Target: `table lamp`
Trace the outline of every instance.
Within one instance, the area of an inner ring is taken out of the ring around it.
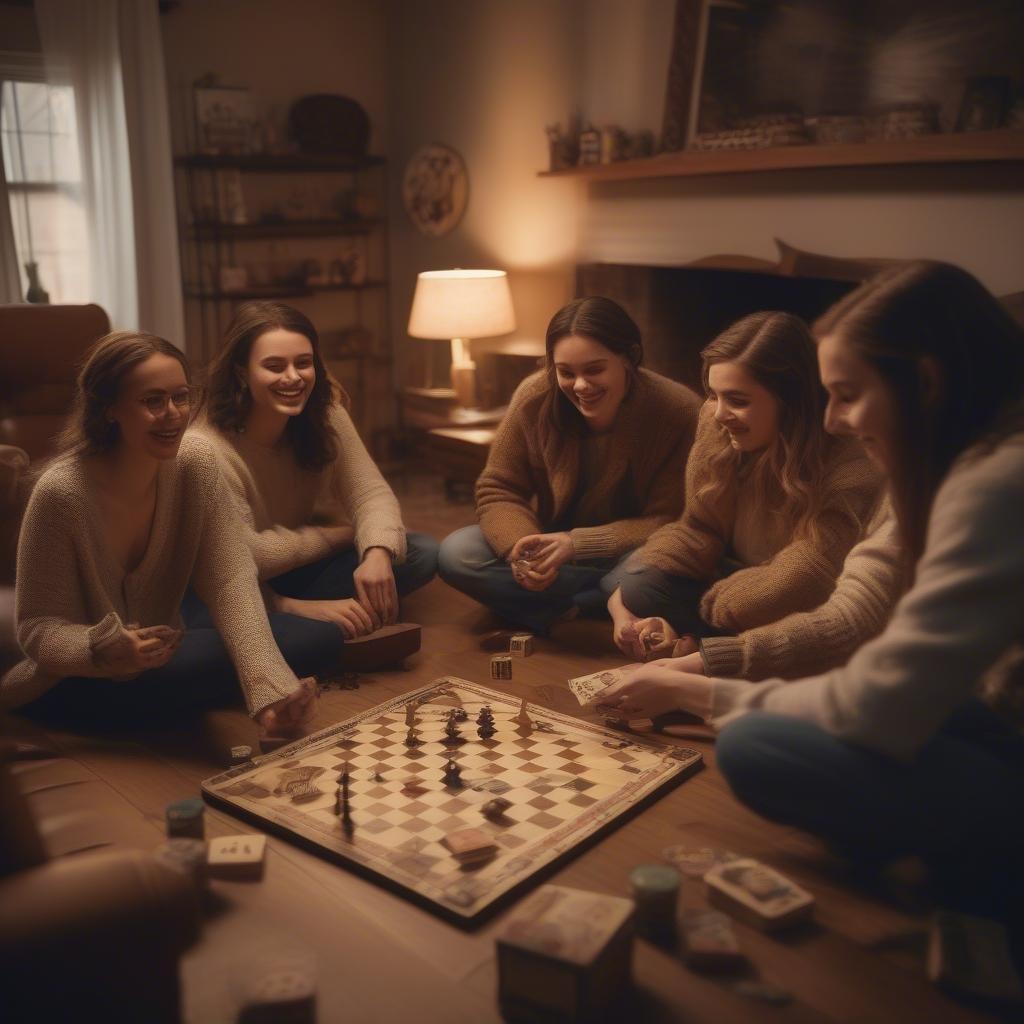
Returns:
[[[469,343],[472,338],[491,337],[509,333],[515,329],[515,319],[506,271],[497,270],[454,270],[420,272],[418,276],[408,327],[409,335],[416,338],[450,340],[452,357],[451,382],[460,406],[471,409],[476,403],[475,364],[471,357]]]

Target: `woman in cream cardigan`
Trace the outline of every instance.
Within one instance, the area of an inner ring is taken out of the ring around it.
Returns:
[[[99,340],[86,356],[60,455],[41,476],[28,503],[19,541],[16,592],[17,637],[25,657],[0,680],[0,704],[10,707],[33,703],[38,710],[104,721],[123,715],[161,716],[167,712],[229,699],[241,688],[249,710],[267,733],[301,732],[312,711],[316,690],[312,679],[299,680],[282,656],[264,610],[252,558],[242,538],[209,446],[197,437],[182,438],[195,397],[184,355],[165,340],[146,334],[118,332]],[[295,665],[305,675],[332,653],[300,624],[290,635]],[[179,610],[187,586],[201,595],[211,610],[216,629],[184,629]],[[292,622],[281,622],[281,642]]]
[[[693,438],[699,401],[689,388],[640,367],[643,353],[639,329],[625,311],[609,298],[591,297],[575,300],[554,314],[546,334],[546,369],[527,378],[517,390],[492,445],[488,462],[475,487],[478,525],[459,529],[443,541],[438,565],[441,577],[512,623],[543,634],[560,616],[602,607],[601,579],[659,526],[677,516],[681,508],[683,471]]]

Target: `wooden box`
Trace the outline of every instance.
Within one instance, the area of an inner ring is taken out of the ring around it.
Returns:
[[[593,1022],[611,1019],[630,982],[634,908],[631,900],[548,884],[538,890],[520,906],[497,941],[500,1007],[507,1019],[515,1021],[554,1022]]]

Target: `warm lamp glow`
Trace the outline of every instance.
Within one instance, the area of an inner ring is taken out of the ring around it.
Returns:
[[[474,338],[491,337],[509,333],[515,329],[515,319],[506,272],[498,270],[456,270],[429,271],[419,273],[408,326],[409,336],[429,339],[450,340],[452,348],[452,384],[463,406],[472,406],[475,400],[475,367],[469,351],[469,341]]]

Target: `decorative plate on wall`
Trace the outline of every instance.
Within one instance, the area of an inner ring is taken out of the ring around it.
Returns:
[[[443,144],[432,144],[421,147],[411,158],[406,168],[403,181],[403,200],[407,214],[421,233],[431,237],[440,237],[452,231],[462,218],[468,199],[468,175],[463,158],[453,149]]]

